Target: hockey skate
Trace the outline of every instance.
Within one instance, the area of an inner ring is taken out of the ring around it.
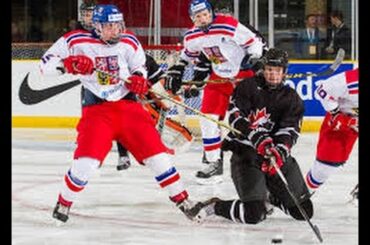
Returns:
[[[187,218],[199,224],[202,223],[207,215],[203,209],[204,206],[201,205],[204,205],[200,202],[194,205],[190,200],[186,199],[180,203],[177,203],[176,206],[185,214]]]
[[[65,206],[63,205],[59,202],[58,201],[55,207],[52,215],[53,217],[54,218],[65,223],[68,220],[69,216],[68,216],[69,214],[70,206]]]
[[[128,156],[120,156],[118,160],[118,162],[117,167],[116,167],[118,171],[125,170],[129,168],[131,164],[130,159]]]
[[[196,180],[198,184],[206,185],[213,184],[221,183],[223,181],[222,177],[223,171],[223,161],[220,159],[215,162],[210,162],[206,168],[197,172],[196,175]]]
[[[215,206],[216,202],[222,201],[221,199],[217,197],[213,197],[203,202],[198,202],[194,207],[196,213],[198,208],[200,210],[197,212],[202,212],[200,213],[205,214],[205,216],[203,219],[207,217],[215,214]]]

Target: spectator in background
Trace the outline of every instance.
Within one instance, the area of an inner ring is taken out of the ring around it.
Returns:
[[[328,44],[326,48],[325,49],[326,54],[327,54],[329,59],[329,57],[334,57],[340,47],[344,49],[346,53],[346,57],[350,57],[351,51],[351,32],[349,28],[345,25],[342,12],[338,11],[333,11],[330,15],[330,21],[332,26],[333,27],[328,30]]]
[[[18,25],[16,24],[18,23],[12,22],[11,25],[12,41],[13,42],[18,42],[23,41],[23,36]]]
[[[321,57],[320,46],[320,41],[322,41],[324,35],[319,30],[317,26],[317,18],[315,14],[310,14],[306,16],[305,21],[305,25],[306,25],[305,29],[301,30],[299,33],[297,43],[297,58],[306,59],[318,59]]]

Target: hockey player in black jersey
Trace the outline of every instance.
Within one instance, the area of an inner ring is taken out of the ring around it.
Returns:
[[[275,158],[277,164],[287,180],[290,188],[309,218],[313,217],[313,205],[301,171],[296,160],[290,153],[298,138],[304,111],[303,102],[294,89],[284,85],[284,78],[286,74],[288,63],[288,54],[283,50],[272,48],[264,55],[264,67],[261,75],[242,81],[236,88],[233,94],[229,108],[229,124],[243,133],[242,135],[229,133],[223,142],[222,147],[224,151],[232,151],[231,162],[231,176],[239,198],[234,200],[222,200],[218,198],[212,198],[202,203],[198,203],[198,207],[206,210],[207,214],[221,216],[236,222],[252,224],[256,224],[264,220],[268,211],[266,207],[268,203],[278,207],[296,220],[305,220],[287,191],[280,177],[273,166],[271,166],[269,160],[271,156]]]

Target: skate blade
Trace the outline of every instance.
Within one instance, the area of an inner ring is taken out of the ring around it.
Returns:
[[[196,177],[195,179],[197,184],[202,185],[211,185],[218,184],[223,182],[223,178],[220,176],[213,176],[209,178],[198,178]]]

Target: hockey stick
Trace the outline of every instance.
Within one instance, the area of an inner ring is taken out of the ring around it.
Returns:
[[[343,61],[344,60],[345,52],[342,48],[340,48],[337,53],[336,57],[334,61],[330,66],[329,68],[323,71],[314,73],[310,72],[306,73],[295,73],[287,74],[285,78],[287,79],[309,77],[309,76],[313,77],[328,76],[334,73],[339,67]],[[244,80],[244,78],[240,78],[236,79],[221,79],[213,80],[201,81],[197,81],[187,80],[183,81],[184,84],[188,84],[203,85],[209,83],[225,83],[230,82],[235,83]]]
[[[275,157],[272,154],[270,150],[266,150],[267,155],[268,154],[270,162],[277,172],[277,173],[284,184],[284,185],[290,196],[293,200],[296,206],[313,231],[320,242],[321,243],[323,242],[323,238],[322,237],[319,229],[317,225],[313,225],[304,209],[302,207],[295,196],[291,190],[287,181],[285,177],[280,169],[277,165]]]
[[[156,124],[157,128],[157,129],[160,135],[162,135],[162,134],[164,127],[166,119],[167,112],[168,111],[162,108],[160,108],[159,116],[157,126]]]
[[[172,102],[173,103],[178,105],[193,112],[198,115],[207,119],[208,120],[213,122],[220,126],[225,128],[231,131],[240,135],[242,135],[244,134],[240,131],[232,127],[228,124],[213,118],[198,110],[189,106],[184,103],[178,101],[167,95],[150,90],[150,91],[158,96],[159,96]]]
[[[321,72],[313,73],[303,73],[287,74],[286,78],[299,78],[311,76],[313,77],[326,76],[333,74],[338,68],[344,59],[345,53],[344,49],[340,48],[338,51],[335,59],[331,66],[327,69]]]

